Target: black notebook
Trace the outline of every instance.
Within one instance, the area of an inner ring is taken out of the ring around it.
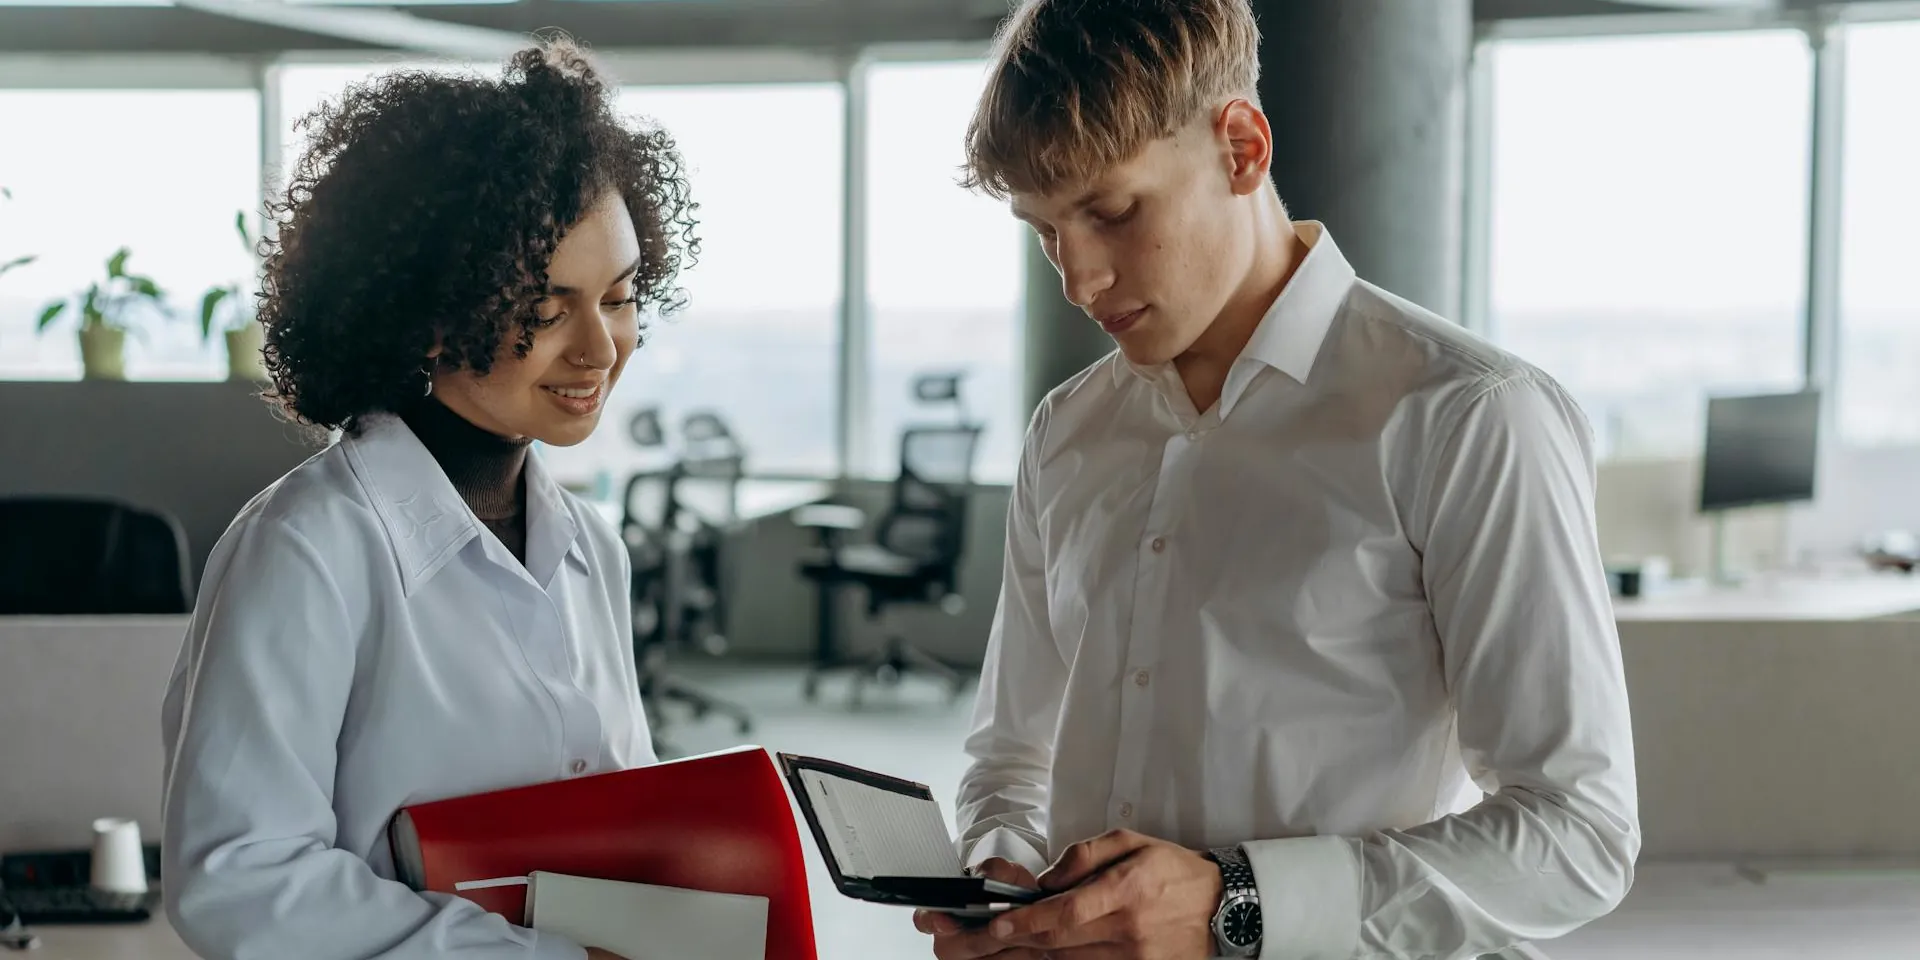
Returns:
[[[966,916],[985,916],[1042,899],[1043,892],[970,876],[965,870],[938,804],[927,786],[824,760],[779,753],[780,763],[837,888],[843,895],[871,902],[935,910]]]

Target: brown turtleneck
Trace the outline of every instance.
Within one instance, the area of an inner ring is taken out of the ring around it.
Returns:
[[[456,490],[477,517],[524,565],[526,536],[524,467],[531,440],[504,438],[476,426],[430,396],[414,404],[400,415],[442,468]]]

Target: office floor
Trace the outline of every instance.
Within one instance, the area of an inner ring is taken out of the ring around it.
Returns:
[[[1920,873],[1773,872],[1757,880],[1726,865],[1642,864],[1635,887],[1619,911],[1561,941],[1536,945],[1552,960],[1920,960]],[[715,719],[673,725],[666,731],[676,750],[696,752],[750,742],[776,749],[819,755],[928,783],[951,816],[951,801],[965,763],[959,747],[969,725],[968,703],[950,704],[932,682],[911,680],[899,690],[872,691],[863,711],[848,710],[845,679],[825,683],[819,704],[807,704],[800,695],[800,670],[782,667],[724,667],[702,662],[691,666],[684,675],[754,710],[759,725],[744,741],[727,722]],[[905,912],[851,901],[833,892],[809,844],[821,960],[888,960],[932,956]]]

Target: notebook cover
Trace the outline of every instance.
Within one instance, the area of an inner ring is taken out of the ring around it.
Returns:
[[[456,883],[548,872],[767,898],[767,960],[816,960],[804,854],[783,779],[767,750],[751,747],[644,767],[410,806],[397,816],[389,837],[397,865],[418,864],[419,876],[405,878],[418,889],[463,896],[517,924],[525,924],[525,885],[455,891]]]

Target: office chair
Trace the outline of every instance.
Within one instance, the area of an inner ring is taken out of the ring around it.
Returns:
[[[676,753],[662,735],[670,721],[662,706],[676,702],[689,708],[697,721],[714,712],[733,719],[742,735],[752,731],[751,715],[742,707],[725,700],[675,675],[666,661],[673,647],[699,643],[693,639],[719,635],[711,625],[718,620],[720,590],[708,586],[704,568],[720,566],[717,559],[706,561],[702,551],[718,552],[717,543],[710,548],[701,542],[699,521],[688,522],[689,513],[679,501],[679,489],[686,476],[683,464],[665,470],[638,474],[629,480],[623,498],[622,540],[626,543],[633,566],[630,594],[633,609],[633,643],[642,699],[654,737],[656,753],[665,756]],[[711,651],[712,642],[700,643]]]
[[[957,570],[962,556],[974,457],[983,428],[974,424],[910,427],[901,437],[899,475],[893,486],[891,506],[878,524],[873,543],[841,546],[836,534],[858,526],[857,510],[832,504],[803,508],[793,514],[796,524],[817,530],[823,548],[801,565],[801,575],[817,583],[818,652],[803,689],[809,700],[816,698],[822,675],[843,668],[853,669],[853,702],[858,705],[869,679],[891,685],[911,670],[925,673],[946,682],[954,699],[964,692],[966,680],[962,673],[899,635],[890,635],[870,657],[859,663],[843,662],[835,651],[834,605],[839,588],[858,585],[866,591],[868,619],[878,621],[889,607],[905,604],[935,605],[951,616],[965,608],[957,592]]]
[[[0,615],[177,614],[190,612],[193,604],[186,536],[177,520],[163,513],[105,499],[30,496],[0,498]]]
[[[724,557],[725,537],[739,525],[739,489],[745,477],[745,450],[717,414],[697,412],[688,416],[682,426],[681,476],[675,486],[676,527],[684,538],[687,570],[682,589],[683,617],[681,638],[686,645],[701,648],[714,657],[725,654],[727,648],[728,598]]]

